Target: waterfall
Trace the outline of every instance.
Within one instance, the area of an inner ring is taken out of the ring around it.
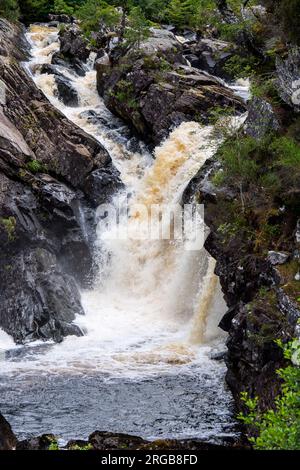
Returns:
[[[101,425],[102,429],[141,435],[146,438],[165,437],[193,437],[208,439],[235,434],[230,408],[232,399],[224,385],[225,364],[210,359],[213,353],[224,349],[224,335],[217,326],[226,309],[218,278],[214,273],[216,261],[203,249],[191,250],[189,237],[176,238],[176,217],[182,214],[181,199],[186,186],[219,145],[212,127],[193,122],[182,123],[151,155],[143,143],[133,140],[124,123],[109,112],[96,90],[96,73],[93,69],[93,54],[87,63],[85,76],[79,76],[68,67],[56,66],[57,72],[69,81],[78,94],[79,107],[66,107],[59,99],[55,75],[40,72],[43,64],[50,64],[53,53],[59,50],[58,29],[33,24],[26,35],[31,45],[32,58],[25,66],[29,74],[53,105],[74,123],[93,136],[107,149],[126,186],[112,201],[111,210],[120,208],[121,218],[99,218],[95,251],[100,272],[92,289],[81,292],[85,315],[75,320],[85,333],[83,337],[68,337],[60,344],[38,342],[13,348],[8,336],[0,332],[2,395],[8,390],[9,397],[1,402],[22,404],[20,417],[3,404],[3,409],[16,429],[24,428],[22,419],[26,424],[26,432],[20,434],[24,437],[50,432],[67,437],[83,438]],[[138,234],[147,232],[153,208],[159,208],[158,217],[150,221],[151,228],[161,237],[144,239]],[[165,218],[160,207],[173,207],[173,218]],[[190,214],[185,221],[186,232],[192,231],[193,219]],[[238,94],[246,94],[248,88],[239,83],[237,90]],[[79,219],[84,229],[84,213]]]
[[[218,144],[213,135],[213,127],[191,122],[182,123],[154,152],[154,159],[147,153],[130,153],[124,143],[116,142],[115,135],[107,139],[108,129],[88,121],[86,113],[92,111],[109,115],[95,88],[95,72],[91,65],[84,77],[80,77],[61,66],[57,69],[71,81],[78,94],[80,105],[76,108],[66,107],[58,100],[54,75],[40,74],[38,64],[50,63],[53,52],[58,49],[57,31],[41,26],[34,25],[28,34],[34,57],[28,66],[36,83],[55,106],[59,108],[68,118],[98,139],[109,151],[127,186],[127,191],[132,195],[129,204],[129,218],[110,227],[110,232],[100,230],[98,242],[101,274],[93,289],[82,293],[82,301],[87,317],[78,319],[81,327],[85,330],[90,341],[110,342],[110,361],[120,362],[134,369],[141,363],[150,365],[149,371],[153,372],[153,364],[190,363],[194,361],[200,345],[222,336],[216,326],[225,309],[217,279],[214,273],[214,262],[203,248],[196,252],[187,249],[185,240],[141,240],[132,238],[116,239],[113,232],[123,231],[122,222],[134,235],[138,224],[139,230],[148,224],[148,219],[141,220],[142,214],[132,212],[134,207],[142,205],[150,211],[153,205],[178,205],[185,187],[207,159],[213,155]],[[208,317],[214,318],[207,331]],[[136,348],[135,343],[143,343],[143,347]],[[118,194],[115,199],[127,198]],[[218,308],[214,309],[218,297]],[[166,228],[170,229],[170,219]],[[107,118],[115,119],[112,115]],[[74,340],[68,339],[66,343]]]
[[[71,120],[93,136],[106,147],[121,174],[127,189],[115,197],[114,204],[127,202],[129,208],[126,217],[98,230],[98,263],[101,270],[92,290],[82,292],[82,303],[87,315],[76,320],[87,336],[79,339],[70,337],[63,342],[64,356],[55,347],[42,358],[52,362],[55,370],[66,366],[81,372],[92,367],[118,374],[151,374],[168,370],[171,364],[194,364],[203,360],[203,354],[222,343],[223,335],[216,325],[226,310],[218,280],[214,273],[215,263],[203,247],[196,251],[188,250],[187,239],[138,239],[137,230],[147,229],[149,222],[147,218],[153,207],[168,206],[175,207],[178,213],[182,211],[180,203],[184,189],[206,160],[212,156],[219,145],[212,126],[203,126],[195,122],[184,122],[154,151],[154,159],[140,143],[138,152],[128,150],[126,138],[122,138],[124,124],[112,115],[106,108],[96,89],[96,76],[93,67],[93,55],[88,62],[86,75],[82,77],[75,74],[69,68],[59,65],[56,70],[70,80],[79,97],[79,107],[66,107],[58,98],[54,75],[40,73],[40,65],[51,62],[52,54],[59,49],[57,29],[35,24],[26,35],[32,47],[32,59],[25,66],[38,86],[53,104]],[[166,219],[163,229],[172,232],[172,219]],[[130,236],[124,237],[115,236],[130,229]],[[144,207],[147,214],[139,212],[137,207]],[[79,344],[78,349],[74,349],[74,343]],[[41,367],[37,360],[34,367]],[[97,119],[88,119],[91,114]],[[156,224],[162,223],[158,217]]]

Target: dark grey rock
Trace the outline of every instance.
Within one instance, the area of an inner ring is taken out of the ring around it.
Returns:
[[[273,251],[269,251],[268,254],[268,259],[273,266],[285,264],[288,260],[290,258],[290,254],[288,253],[277,252]]]
[[[256,139],[262,139],[266,135],[272,131],[276,131],[281,127],[272,108],[271,104],[264,100],[255,96],[248,104],[248,115],[244,125],[245,130],[248,135]]]
[[[67,79],[64,77],[57,75],[55,75],[55,80],[59,99],[67,106],[70,106],[75,107],[79,105],[79,99],[78,94],[76,90],[72,85],[71,81]]]
[[[16,447],[17,441],[16,437],[13,432],[10,425],[2,415],[0,413],[0,451],[5,450],[14,450]]]

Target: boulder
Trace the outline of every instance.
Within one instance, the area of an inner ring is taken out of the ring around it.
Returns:
[[[76,24],[66,26],[59,34],[60,50],[56,52],[52,55],[51,64],[69,68],[82,77],[86,74],[85,64],[90,55],[91,50],[86,39],[79,28]]]
[[[159,52],[163,54],[166,58],[172,57],[176,57],[182,48],[180,43],[172,32],[162,29],[154,28],[150,29],[151,36],[147,39],[141,43],[140,48],[143,52],[143,54],[151,56]]]
[[[61,101],[67,106],[77,107],[79,104],[79,99],[78,94],[74,87],[72,85],[71,81],[67,79],[64,77],[57,75],[55,75],[55,81],[56,83],[58,96]]]
[[[290,258],[290,254],[288,253],[277,252],[273,251],[269,251],[268,254],[268,259],[273,266],[285,264],[288,260]]]
[[[0,414],[0,451],[5,450],[15,450],[17,444],[17,440],[11,428],[11,427],[4,417]]]
[[[245,130],[246,134],[256,139],[261,139],[271,132],[274,131],[279,130],[280,126],[279,122],[271,105],[267,101],[257,97],[253,97],[248,104],[248,115],[244,125]]]
[[[61,30],[59,34],[60,46],[60,51],[63,56],[69,60],[78,59],[81,61],[86,61],[89,57],[91,51],[90,50],[87,39],[83,35],[81,29],[76,25],[65,27],[65,28]]]
[[[201,38],[199,41],[185,48],[185,57],[190,61],[192,66],[218,76],[220,77],[229,78],[228,73],[223,70],[226,63],[232,56],[235,52],[236,46],[228,42],[210,38]]]
[[[93,447],[93,449],[102,451],[105,450],[132,449],[136,449],[140,446],[148,442],[139,437],[130,435],[114,433],[96,431],[89,436],[89,442]]]
[[[74,71],[77,75],[81,76],[85,76],[86,72],[86,69],[83,62],[77,58],[75,57],[71,59],[65,56],[59,51],[56,51],[52,56],[51,62],[53,65],[57,65],[62,67],[69,68],[74,74]]]
[[[22,451],[27,450],[31,451],[34,450],[43,450],[41,451],[49,450],[49,448],[55,449],[57,448],[58,449],[56,436],[52,434],[45,434],[37,437],[33,437],[22,441],[17,442],[16,450],[20,450]]]
[[[54,22],[66,24],[70,24],[74,22],[74,18],[71,16],[64,14],[50,14],[49,13],[48,18],[50,22]]]

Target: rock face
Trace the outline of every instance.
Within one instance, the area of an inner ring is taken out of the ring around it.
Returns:
[[[295,111],[300,112],[300,49],[296,46],[290,50],[287,58],[283,60],[278,58],[277,57],[276,64],[277,82],[279,94],[283,101],[293,108]]]
[[[0,414],[0,451],[3,450],[13,450],[16,448],[17,442],[16,436],[14,434],[11,428],[11,427],[4,417]]]
[[[140,50],[132,49],[121,55],[116,50],[109,56],[105,55],[96,62],[97,78],[97,86],[100,95],[104,97],[105,103],[110,110],[122,118],[134,128],[144,140],[151,143],[158,144],[168,135],[171,129],[184,121],[196,120],[205,124],[209,123],[210,114],[215,107],[233,107],[238,111],[245,110],[242,101],[237,97],[216,78],[187,65],[184,56],[182,46],[171,32],[160,30],[152,30],[153,36],[142,44]]]
[[[0,78],[6,93],[0,111],[0,238],[2,249],[0,255],[0,326],[19,343],[31,340],[52,338],[57,342],[69,334],[83,334],[73,322],[75,315],[83,313],[78,286],[87,285],[92,275],[92,248],[95,231],[93,213],[98,201],[107,202],[120,185],[119,175],[106,151],[98,142],[71,123],[49,103],[17,62],[26,58],[22,30],[1,19],[0,24]]]

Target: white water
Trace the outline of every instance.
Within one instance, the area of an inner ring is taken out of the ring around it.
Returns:
[[[214,273],[215,261],[203,250],[196,252],[186,250],[185,242],[163,240],[159,241],[112,240],[102,231],[98,239],[101,275],[93,290],[82,292],[82,302],[86,315],[75,320],[87,334],[83,338],[67,337],[63,343],[44,347],[40,341],[24,348],[15,347],[23,353],[1,362],[2,375],[31,378],[38,372],[39,376],[76,377],[87,377],[100,374],[107,379],[119,378],[141,380],[170,375],[206,375],[206,380],[216,386],[216,377],[222,377],[225,366],[210,359],[211,353],[224,347],[224,334],[216,327],[226,308],[222,296],[218,280]],[[108,111],[96,90],[96,79],[91,60],[85,77],[79,77],[61,66],[60,71],[71,80],[79,95],[80,106],[75,108],[66,107],[58,100],[54,76],[39,73],[39,64],[51,63],[51,56],[59,47],[57,30],[35,25],[27,35],[32,47],[32,58],[26,66],[37,85],[54,105],[76,124],[99,140],[108,150],[126,185],[126,190],[132,194],[132,203],[142,203],[148,207],[157,203],[171,204],[179,201],[187,184],[216,149],[217,144],[212,135],[213,129],[194,122],[184,123],[172,133],[166,141],[155,150],[155,161],[140,143],[141,152],[134,153],[128,149],[125,126]],[[0,331],[0,351],[12,349],[12,344],[7,336]],[[101,122],[91,123],[85,113],[92,111],[102,118]],[[220,382],[218,393],[224,394],[224,404],[228,398]],[[134,224],[137,214],[130,223]]]

